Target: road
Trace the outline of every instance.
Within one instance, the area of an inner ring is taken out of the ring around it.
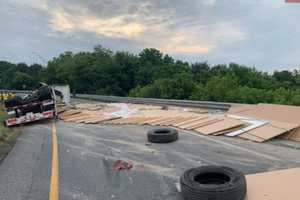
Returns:
[[[25,126],[24,132],[18,140],[14,148],[0,166],[0,200],[54,200],[58,199],[65,200],[138,200],[142,199],[157,200],[177,200],[181,199],[177,191],[176,184],[180,175],[188,168],[202,165],[215,164],[227,165],[238,169],[247,174],[272,170],[296,167],[300,167],[300,150],[289,147],[276,144],[277,142],[260,144],[242,140],[222,137],[210,137],[198,135],[189,132],[181,131],[179,141],[169,144],[146,144],[146,132],[153,127],[145,126],[132,126],[90,125],[59,122],[55,123],[58,147],[56,164],[52,149],[55,145],[53,135],[55,131],[51,122],[47,122]],[[134,162],[134,168],[128,171],[116,171],[112,169],[113,162],[119,159],[127,160]]]

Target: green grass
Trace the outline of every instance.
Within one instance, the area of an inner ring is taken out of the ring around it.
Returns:
[[[2,106],[0,106],[0,163],[10,151],[14,145],[17,139],[21,132],[21,129],[19,128],[8,128],[4,126],[4,120],[5,120],[7,116]]]
[[[9,129],[4,126],[4,121],[7,116],[2,107],[0,107],[0,142],[4,142],[8,135],[7,136],[8,130]]]

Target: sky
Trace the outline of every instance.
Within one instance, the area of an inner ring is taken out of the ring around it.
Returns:
[[[13,62],[40,63],[45,65],[47,61],[66,51],[71,51],[75,52],[92,50],[95,45],[101,45],[114,51],[124,50],[136,54],[145,48],[156,48],[167,54],[171,55],[175,58],[190,62],[207,62],[211,64],[227,64],[231,62],[252,66],[264,71],[300,69],[300,3],[286,3],[282,0],[0,0],[0,59]]]

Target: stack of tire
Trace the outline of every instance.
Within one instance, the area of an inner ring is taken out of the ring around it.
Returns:
[[[26,97],[24,99],[18,96],[15,97],[9,100],[5,101],[5,106],[6,108],[10,108],[27,104],[44,101],[47,100],[51,100],[52,98],[51,89],[47,86],[43,86],[37,91],[33,93],[33,94]]]
[[[9,108],[22,105],[23,103],[23,99],[21,97],[17,96],[16,96],[13,98],[5,101],[4,104],[6,108]]]

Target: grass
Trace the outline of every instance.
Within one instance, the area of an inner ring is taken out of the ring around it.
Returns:
[[[21,132],[21,129],[19,128],[8,128],[4,126],[4,120],[5,120],[7,116],[2,106],[0,106],[0,162],[3,160],[10,151],[14,145],[17,139]]]

